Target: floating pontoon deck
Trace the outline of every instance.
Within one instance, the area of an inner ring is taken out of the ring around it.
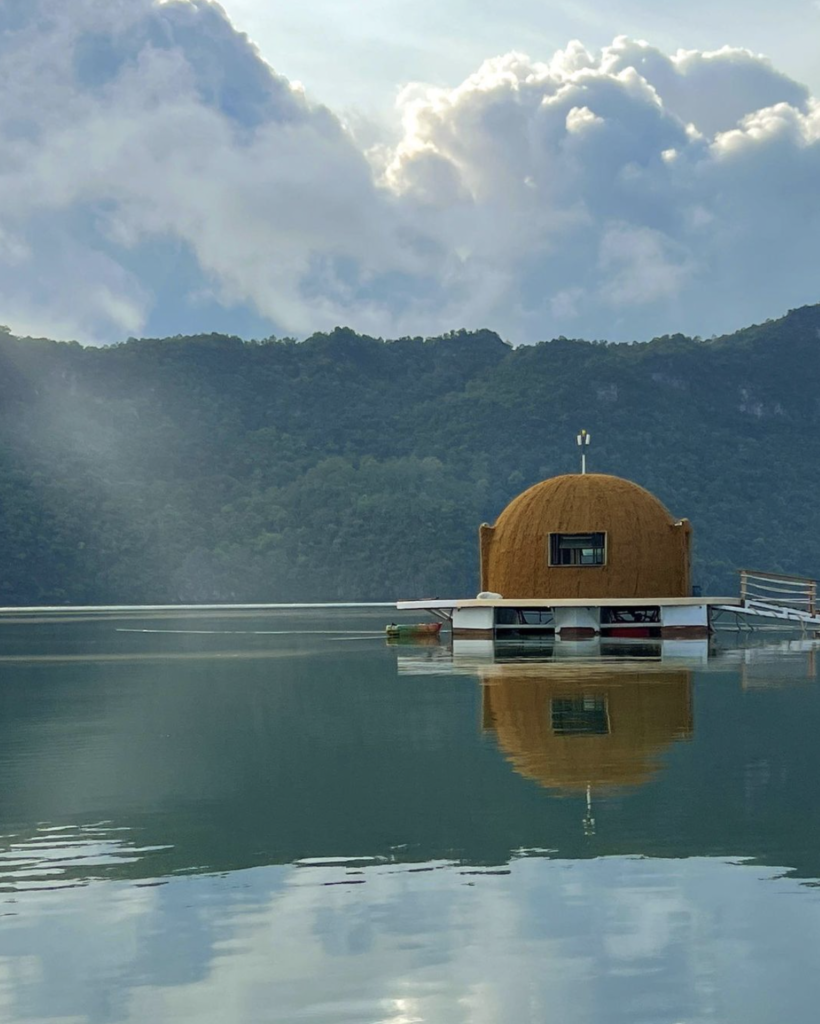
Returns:
[[[490,594],[472,599],[403,601],[397,603],[397,609],[405,611],[425,611],[450,625],[455,638],[493,638],[553,634],[557,639],[576,640],[597,637],[704,639],[715,628],[726,626],[728,617],[734,628],[798,628],[805,632],[820,631],[816,581],[807,578],[741,570],[740,596],[642,598],[526,598],[506,599]]]

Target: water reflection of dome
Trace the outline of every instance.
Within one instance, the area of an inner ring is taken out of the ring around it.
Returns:
[[[642,785],[658,770],[662,751],[674,742],[692,736],[691,673],[685,669],[665,669],[657,665],[640,669],[633,666],[607,666],[596,670],[587,665],[552,664],[524,667],[505,665],[506,672],[482,673],[482,700],[483,728],[494,732],[499,746],[518,773],[548,788],[566,792],[582,792],[590,786],[596,789]]]

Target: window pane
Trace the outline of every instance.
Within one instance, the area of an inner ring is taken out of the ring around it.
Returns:
[[[549,563],[554,566],[597,566],[605,564],[605,534],[601,532],[584,534],[550,534]]]

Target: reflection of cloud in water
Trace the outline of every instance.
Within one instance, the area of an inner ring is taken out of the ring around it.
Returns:
[[[761,879],[759,868],[707,859],[671,861],[619,857],[580,862],[528,858],[512,861],[510,875],[476,875],[455,864],[438,863],[421,873],[390,863],[271,868],[171,880],[159,889],[93,881],[84,892],[22,893],[0,936],[0,1018],[19,1021],[65,1018],[102,1021],[191,1020],[201,1024],[263,1020],[291,1024],[294,1020],[451,1024],[537,1024],[550,1019],[567,1024],[742,1020],[751,1024],[811,1021],[820,991],[817,973],[806,969],[806,952],[817,946],[817,903],[789,879]]]

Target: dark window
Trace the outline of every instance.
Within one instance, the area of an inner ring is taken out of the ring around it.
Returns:
[[[519,620],[522,624],[538,626],[543,625],[554,626],[554,614],[552,609],[518,609]]]
[[[495,621],[496,625],[510,626],[515,625],[554,625],[554,616],[552,608],[542,608],[538,609],[522,608],[498,607],[495,611]]]
[[[605,735],[609,733],[609,722],[606,698],[585,696],[580,698],[554,698],[551,702],[551,721],[553,732],[562,735]]]
[[[507,638],[513,635],[521,637],[534,637],[538,635],[552,634],[554,630],[554,616],[551,608],[520,608],[500,607],[495,610],[495,624],[498,635]]]
[[[610,607],[601,609],[601,624],[632,624],[645,623],[660,624],[660,608],[656,605],[646,607]]]
[[[605,564],[605,533],[601,532],[582,534],[550,534],[550,566],[600,566]]]

